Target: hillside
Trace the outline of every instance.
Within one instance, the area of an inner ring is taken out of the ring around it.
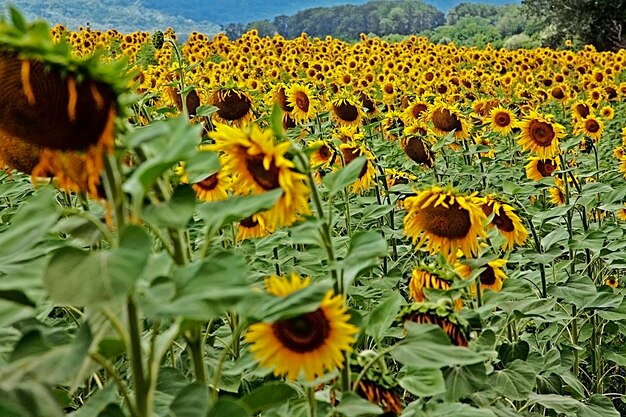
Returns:
[[[150,30],[172,25],[179,33],[188,33],[193,30],[200,30],[210,34],[219,31],[218,26],[233,22],[247,23],[264,19],[270,20],[279,15],[290,15],[309,8],[351,4],[356,5],[364,4],[368,0],[294,0],[289,2],[282,0],[188,0],[184,1],[160,0],[59,0],[52,1],[31,0],[0,0],[0,10],[6,10],[8,4],[14,4],[30,18],[41,17],[55,23],[61,22],[71,26],[85,25],[88,21],[92,27],[108,28],[113,27],[126,31],[139,29]],[[468,0],[424,0],[428,4],[444,12],[457,5]],[[513,0],[484,0],[480,3],[499,5],[520,2]]]

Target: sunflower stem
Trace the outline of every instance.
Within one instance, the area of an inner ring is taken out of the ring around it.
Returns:
[[[274,261],[275,271],[276,275],[280,277],[281,273],[281,268],[280,268],[278,252],[278,248],[275,246],[273,249],[273,255],[275,262]]]
[[[199,324],[194,325],[192,329],[185,333],[185,338],[187,341],[188,346],[191,353],[194,372],[196,382],[204,386],[207,382],[206,372],[204,364],[204,348],[201,327],[203,325]]]
[[[571,325],[572,325],[571,330],[571,339],[573,345],[577,345],[578,341],[578,335],[577,310],[577,306],[573,304],[572,307],[572,315],[573,319]],[[574,375],[578,378],[579,374],[579,353],[577,349],[573,349],[573,371]]]
[[[138,417],[139,415],[135,405],[130,396],[128,388],[126,384],[119,374],[117,370],[113,364],[103,356],[96,352],[94,352],[89,354],[90,359],[102,367],[110,377],[112,377],[117,387],[129,409],[130,413],[132,417]]]
[[[476,285],[477,303],[478,308],[482,307],[482,291],[480,277],[476,280],[475,285]]]
[[[306,387],[306,392],[307,400],[309,407],[309,417],[317,417],[317,403],[315,397],[315,391],[314,387],[310,386],[312,387]]]
[[[151,408],[150,377],[145,374],[143,362],[143,357],[141,343],[141,327],[136,306],[131,294],[128,299],[127,304],[127,310],[129,327],[130,355],[134,386],[134,391],[135,403],[139,417],[151,417]]]
[[[542,287],[541,291],[542,293],[542,298],[547,298],[547,284],[545,271],[543,263],[538,264],[540,271],[541,283]],[[535,250],[539,253],[543,253],[540,240],[534,226],[532,219],[529,219],[529,224],[533,237],[535,244]]]
[[[113,208],[115,215],[115,224],[118,231],[126,224],[126,210],[124,206],[124,196],[122,190],[121,182],[122,182],[118,163],[114,155],[106,155],[104,158],[104,183],[105,189],[109,203]]]

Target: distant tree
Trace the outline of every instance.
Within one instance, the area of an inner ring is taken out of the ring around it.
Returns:
[[[255,29],[257,30],[260,37],[264,37],[268,36],[271,37],[275,35],[278,31],[276,27],[273,23],[268,20],[260,20],[251,22],[246,26],[245,30],[248,31]]]
[[[553,25],[558,34],[547,41],[551,43],[558,42],[566,38],[577,38],[583,43],[593,44],[598,50],[615,50],[626,47],[626,0],[522,0],[523,4],[528,7],[529,12],[545,26]]]
[[[276,28],[277,32],[284,37],[288,36],[289,24],[289,16],[285,15],[279,15],[274,18],[272,23]]]
[[[451,25],[455,25],[462,17],[479,17],[491,20],[494,25],[498,19],[500,12],[500,7],[494,5],[478,3],[461,3],[450,10],[449,9],[446,20],[446,24]]]
[[[230,39],[235,39],[240,37],[246,31],[246,27],[244,24],[240,23],[229,23],[225,25],[222,28],[223,33]]]

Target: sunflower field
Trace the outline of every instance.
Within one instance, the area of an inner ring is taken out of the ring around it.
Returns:
[[[252,30],[237,40],[194,33],[182,43],[172,30],[153,33],[70,29],[26,20],[14,9],[0,24],[0,350],[0,416],[5,417],[295,417],[334,416],[471,417],[558,416],[615,417],[626,414],[626,306],[623,274],[626,264],[626,52],[597,52],[591,45],[580,49],[497,50],[438,45],[416,35],[395,44],[364,35],[354,44],[333,39],[262,37]]]

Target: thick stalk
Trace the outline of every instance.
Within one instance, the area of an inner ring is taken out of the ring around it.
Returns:
[[[309,417],[317,417],[317,403],[315,397],[315,391],[314,387],[306,387],[306,392],[307,400],[309,408]]]
[[[150,390],[150,377],[145,374],[144,370],[143,357],[141,345],[141,327],[135,303],[131,295],[128,297],[127,306],[130,342],[130,358],[133,375],[135,404],[137,411],[139,417],[151,417],[152,397]]]

